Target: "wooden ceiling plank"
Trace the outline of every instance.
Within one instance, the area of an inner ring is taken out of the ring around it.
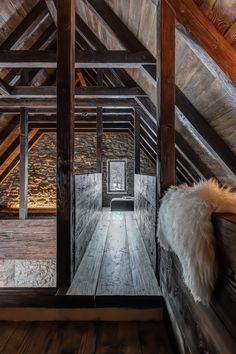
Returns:
[[[193,0],[167,0],[174,9],[176,11],[176,15],[178,19],[192,34],[200,44],[213,59],[215,62],[231,80],[236,85],[236,70],[235,66],[236,58],[236,51],[218,31],[214,26],[212,22],[205,16]]]
[[[19,47],[25,40],[27,33],[31,34],[32,30],[32,26],[34,28],[36,20],[38,23],[39,19],[38,19],[40,15],[41,15],[44,21],[46,14],[47,16],[47,10],[45,6],[44,0],[40,0],[28,14],[17,27],[2,44],[0,47],[1,50],[5,50]]]

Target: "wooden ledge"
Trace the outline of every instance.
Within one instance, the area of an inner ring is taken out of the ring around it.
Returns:
[[[64,308],[59,309],[57,308],[28,308],[17,307],[13,308],[0,308],[0,321],[162,321],[163,309],[161,308],[139,309],[121,308],[70,308],[72,309]]]

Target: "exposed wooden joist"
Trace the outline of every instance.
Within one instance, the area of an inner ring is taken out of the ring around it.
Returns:
[[[19,149],[20,141],[18,137],[17,140],[17,144],[14,148],[14,149],[11,148],[8,155],[7,159],[7,163],[4,159],[4,164],[0,164],[0,184],[4,182],[4,180],[8,177],[11,172],[18,164],[20,160],[20,147]],[[30,152],[30,150],[37,142],[41,136],[41,133],[39,133],[38,129],[34,129],[30,131],[29,136],[29,145],[28,149]]]
[[[176,150],[176,159],[186,172],[193,178],[194,182],[197,182],[201,180],[202,179],[201,175],[197,173],[197,172],[189,162],[184,156],[177,148]]]
[[[113,51],[92,51],[77,50],[76,53],[75,68],[139,68],[143,65],[147,64],[155,67],[155,59],[150,58],[148,51],[138,51],[134,52],[113,50]],[[0,67],[3,68],[57,68],[56,56],[55,52],[46,50],[42,51],[34,50],[0,50]]]
[[[97,121],[96,125],[97,135],[96,156],[97,160],[97,173],[102,173],[103,167],[103,158],[102,160],[103,154],[103,148],[102,150],[103,144],[103,120],[102,107],[98,107],[97,110]]]
[[[133,115],[133,108],[121,107],[115,107],[111,108],[107,107],[103,107],[103,115],[115,114],[116,115]],[[38,108],[32,107],[30,110],[30,115],[47,114],[51,114],[55,113],[56,109],[55,107],[44,107]],[[88,115],[96,115],[97,111],[95,107],[85,107],[87,108],[81,107],[76,107],[75,110],[75,115],[81,115],[85,117]],[[18,113],[20,112],[19,108],[15,107],[6,107],[3,109],[0,108],[0,114],[13,114]]]
[[[75,86],[75,96],[86,96],[92,98],[97,98],[99,97],[104,98],[108,97],[119,98],[126,98],[138,96],[146,96],[142,89],[138,87],[129,88],[123,87],[101,87],[97,86],[91,87],[89,86],[83,87]],[[56,97],[56,86],[17,86],[15,87],[10,87],[11,96],[19,97],[29,97],[33,96],[42,97]],[[2,96],[10,96],[8,94]]]
[[[176,12],[176,15],[178,19],[193,35],[200,44],[219,66],[232,81],[236,85],[236,70],[235,66],[236,58],[236,51],[220,33],[215,27],[213,23],[206,17],[193,0],[167,0]]]
[[[227,145],[223,140],[214,130],[206,120],[200,113],[182,93],[178,88],[176,91],[176,103],[178,107],[181,112],[187,119],[196,130],[198,133],[212,149],[230,170],[236,175],[236,157]],[[177,117],[181,118],[180,117],[177,111]]]
[[[124,45],[127,50],[134,51],[142,51],[146,49],[132,33],[131,31],[127,30],[127,28],[117,15],[113,11],[109,5],[103,0],[83,0],[96,14],[100,19],[105,26],[116,36],[120,43]],[[146,63],[146,66],[144,63],[144,68],[147,73],[154,79],[156,74],[155,68]],[[148,53],[150,61],[154,59],[152,55]]]
[[[158,143],[159,147],[157,166],[157,175],[159,178],[161,195],[170,186],[176,184],[175,153],[175,13],[166,0],[161,0],[159,6],[159,15],[157,19],[157,24],[159,31],[157,42],[158,54],[159,52],[157,71],[159,72],[158,89],[158,98],[157,96],[159,119],[159,131],[158,135],[159,139]]]
[[[47,6],[52,19],[54,22],[57,27],[57,10],[55,5],[54,0],[45,0],[45,2]]]
[[[15,49],[21,45],[26,40],[28,36],[32,35],[32,32],[35,27],[38,27],[39,23],[44,21],[47,16],[48,16],[46,7],[44,1],[45,0],[40,0],[24,19],[2,44],[0,47],[1,50],[14,49]]]
[[[37,49],[43,50],[47,49],[51,44],[54,39],[55,39],[56,35],[55,26],[52,24],[47,28],[37,40],[30,48],[30,49],[35,50],[39,50]],[[14,82],[14,86],[17,83],[20,77],[22,68],[20,70],[15,68],[15,69],[10,70],[8,74],[6,75],[5,80],[6,82],[10,84],[10,83]]]
[[[140,117],[139,113],[135,111],[134,124],[134,173],[136,174],[140,174]]]
[[[56,98],[46,98],[30,97],[32,98],[25,97],[21,98],[11,97],[7,97],[0,97],[0,109],[4,111],[4,108],[11,107],[11,108],[16,107],[21,108],[19,107],[25,106],[31,108],[35,107],[42,108],[50,107],[51,109],[56,107]],[[134,99],[130,98],[123,99],[105,98],[75,98],[75,107],[81,107],[85,108],[90,107],[95,107],[102,106],[100,107],[118,108],[127,107],[132,108],[138,106]]]
[[[58,22],[57,59],[57,288],[64,288],[70,285],[72,274],[72,241],[74,233],[74,178],[73,174],[74,148],[74,108],[75,68],[75,0],[61,0],[58,4]]]
[[[7,95],[7,96],[11,94],[11,86],[6,83],[8,82],[6,82],[2,79],[0,79],[0,94],[3,95]]]
[[[28,109],[22,106],[21,111],[20,134],[20,198],[19,215],[19,219],[26,219],[28,214]]]
[[[10,136],[10,135],[15,129],[19,124],[19,117],[15,116],[14,116],[10,121],[6,127],[1,131],[0,136],[0,146],[3,143],[6,138]]]
[[[193,166],[203,176],[207,179],[208,179],[215,176],[214,175],[209,169],[201,160],[195,152],[186,141],[182,136],[180,133],[176,132],[176,143],[177,147],[182,155],[184,155],[185,159],[187,158],[187,159]]]

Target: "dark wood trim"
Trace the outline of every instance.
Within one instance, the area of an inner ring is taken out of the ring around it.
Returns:
[[[57,58],[57,288],[64,288],[70,285],[72,273],[72,261],[73,257],[71,240],[73,239],[74,229],[74,178],[73,174],[74,152],[74,108],[75,68],[75,0],[62,0],[58,3]]]
[[[160,190],[161,194],[170,186],[176,184],[175,165],[175,14],[173,10],[169,5],[166,0],[162,0],[160,3],[160,16],[158,20],[159,32],[159,37],[157,40],[159,48],[160,57],[158,59],[159,76],[158,89],[159,93],[158,94],[157,102],[159,102],[158,112],[160,113],[159,120],[159,157],[157,165],[158,167],[157,175],[160,179]]]
[[[76,50],[76,58],[74,67],[79,69],[84,68],[139,68],[143,65],[146,65],[155,67],[156,61],[150,57],[148,51],[139,51],[133,52],[122,50],[100,51]],[[0,50],[0,67],[4,68],[57,68],[56,53],[52,51],[46,50],[43,51],[39,50]]]
[[[22,107],[21,109],[20,126],[20,200],[19,215],[19,219],[26,219],[28,214],[28,110],[26,107]]]

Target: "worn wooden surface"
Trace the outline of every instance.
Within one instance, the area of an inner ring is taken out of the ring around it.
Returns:
[[[69,286],[73,272],[72,245],[74,233],[74,139],[74,106],[75,70],[74,71],[75,57],[75,0],[63,0],[58,2],[57,55],[57,261],[57,283],[58,287]]]
[[[222,322],[211,307],[206,307],[200,304],[195,303],[189,292],[182,281],[182,273],[180,264],[177,258],[171,253],[167,252],[162,249],[161,252],[161,278],[163,295],[165,299],[168,311],[171,318],[181,353],[197,353],[207,352],[217,354],[225,353],[226,354],[230,354],[235,353],[236,347],[236,343],[234,339]]]
[[[7,323],[1,322],[0,327],[1,331],[0,336],[0,349],[2,353],[10,354],[18,352],[28,354],[33,352],[36,354],[40,353],[57,354],[63,353],[110,354],[127,354],[131,353],[140,354],[171,354],[172,352],[170,341],[166,330],[162,322],[153,322],[155,321],[145,322],[134,321],[136,322],[99,322],[101,323],[91,322],[87,323],[81,322],[21,322],[17,323],[11,322]]]
[[[56,223],[55,219],[21,220],[15,220],[0,220],[0,259],[55,259],[56,255]]]
[[[176,20],[175,13],[173,9],[166,0],[161,0],[159,3],[157,18],[157,49],[157,75],[158,79],[157,88],[157,101],[158,138],[158,147],[157,164],[158,165],[157,174],[160,185],[160,191],[161,195],[168,188],[172,185],[176,184],[175,151],[175,70],[175,26]]]
[[[103,213],[76,273],[68,293],[70,295],[87,295],[99,297],[106,296],[135,296],[139,295],[160,297],[160,293],[156,278],[149,257],[145,248],[144,243],[132,212],[110,212],[108,211]]]
[[[229,331],[233,335],[236,341],[236,330],[235,326],[236,314],[236,237],[235,239],[236,231],[236,214],[213,214],[213,221],[217,240],[218,250],[220,257],[220,276],[214,297],[212,306]]]
[[[140,175],[135,174],[135,178],[134,193],[135,197],[134,202],[134,211],[138,226],[146,247],[149,256],[154,270],[156,266],[156,245],[155,234],[156,200],[156,177],[152,176]]]
[[[220,276],[214,292],[211,304],[207,307],[195,302],[183,282],[181,266],[178,259],[173,253],[165,251],[161,248],[160,259],[160,272],[161,286],[167,307],[181,352],[182,353],[198,353],[207,352],[216,354],[227,353],[231,354],[236,352],[235,320],[236,316],[235,307],[235,286],[234,282],[235,264],[235,234],[236,216],[228,215],[215,214],[213,218],[216,234],[220,259]]]
[[[102,174],[88,174],[86,175],[75,175],[75,227],[74,252],[74,259],[75,265],[74,272],[78,268],[83,256],[90,241],[93,233],[96,227],[98,221],[101,215],[102,207]]]

